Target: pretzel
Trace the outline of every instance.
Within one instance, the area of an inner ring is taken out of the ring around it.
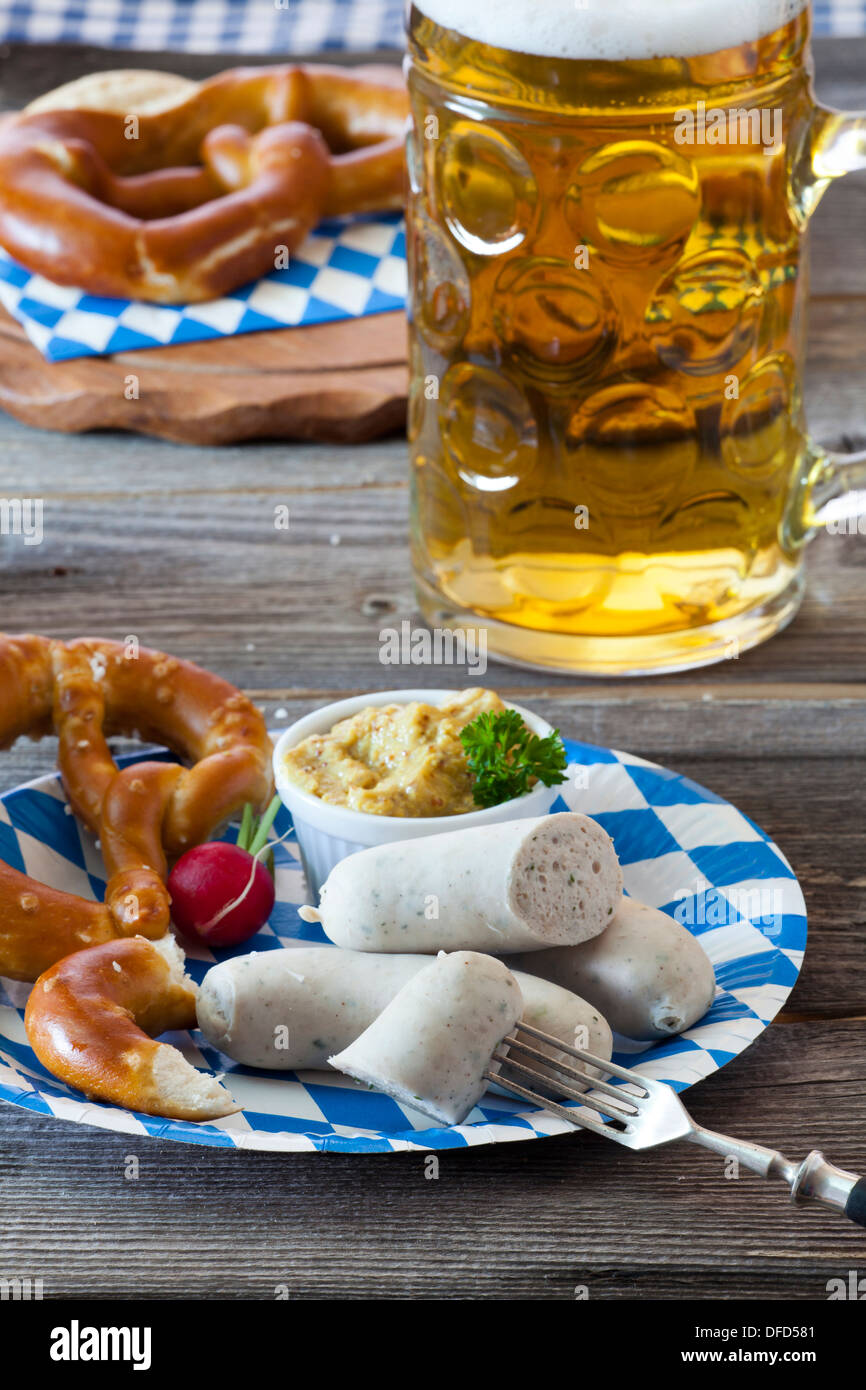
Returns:
[[[72,810],[101,841],[108,875],[104,906],[49,888],[5,865],[0,865],[0,975],[31,981],[56,960],[91,943],[137,934],[157,939],[169,929],[170,899],[164,882],[169,861],[205,839],[250,802],[262,807],[271,793],[271,745],[262,715],[235,687],[199,667],[146,648],[87,638],[65,643],[31,635],[0,636],[0,748],[25,734],[38,738],[55,730],[58,736],[58,764]],[[118,771],[106,739],[118,733],[164,744],[194,766],[144,762]]]
[[[197,85],[145,73],[150,83],[123,82],[124,73],[104,74],[90,93],[74,82],[11,119],[0,129],[0,245],[25,266],[60,284],[79,286],[91,293],[172,303],[195,302],[224,294],[274,269],[278,247],[293,251],[322,216],[400,207],[403,183],[403,133],[409,105],[399,73],[377,68],[368,74],[338,68],[277,66],[233,69]],[[56,109],[56,101],[78,103],[70,109]]]
[[[195,1027],[195,985],[184,974],[183,955],[171,935],[153,943],[139,936],[91,947],[66,957],[41,974],[29,996],[25,1014],[25,1031],[36,1056],[54,1076],[92,1097],[144,1113],[185,1120],[209,1120],[235,1112],[240,1108],[220,1082],[194,1069],[174,1046],[153,1041],[153,1037],[168,1030]]]
[[[30,982],[56,961],[68,954],[118,937],[118,927],[107,906],[44,885],[0,861],[0,976]]]

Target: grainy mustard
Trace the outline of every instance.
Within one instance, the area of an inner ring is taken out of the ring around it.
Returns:
[[[459,736],[463,727],[483,712],[500,712],[506,707],[495,692],[474,688],[458,693],[439,708],[420,702],[366,708],[335,725],[326,735],[313,735],[286,753],[284,766],[287,776],[298,786],[326,802],[374,814],[413,817],[432,817],[467,813],[477,809],[473,799],[473,780]]]

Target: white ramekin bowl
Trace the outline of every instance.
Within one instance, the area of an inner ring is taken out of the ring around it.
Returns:
[[[282,763],[286,752],[312,735],[329,732],[336,723],[368,707],[421,701],[437,707],[458,693],[454,690],[409,689],[376,692],[331,703],[300,719],[282,733],[275,746],[273,761],[276,789],[293,820],[309,890],[315,899],[334,866],[346,856],[368,847],[492,823],[547,814],[560,789],[538,785],[526,794],[496,806],[458,815],[413,818],[377,815],[327,803],[296,785],[287,776]],[[519,705],[507,705],[518,712],[532,731],[542,737],[552,733],[552,726]]]

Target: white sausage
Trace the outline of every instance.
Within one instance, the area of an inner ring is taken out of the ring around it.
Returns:
[[[491,1055],[520,1019],[523,1005],[520,989],[512,973],[494,957],[473,952],[441,953],[408,981],[371,1025],[348,1048],[329,1059],[332,1066],[421,1111],[443,1125],[461,1124],[489,1086],[484,1072],[499,1070]]]
[[[353,952],[327,946],[267,951],[225,960],[210,969],[200,987],[197,1001],[198,1024],[208,1042],[233,1059],[250,1066],[281,1070],[326,1069],[328,1056],[346,1049],[375,1019],[409,980],[431,962],[431,956]],[[574,994],[537,977],[516,973],[524,1004],[523,1020],[567,1044],[609,1059],[612,1051],[611,1031],[598,1011]],[[559,1052],[558,1061],[568,1060]]]
[[[676,1035],[702,1018],[712,1004],[716,990],[712,965],[696,937],[667,914],[625,897],[610,924],[601,935],[580,945],[526,953],[508,959],[510,963],[582,995],[604,1014],[614,1031],[632,1039],[645,1040]]]
[[[319,909],[301,909],[306,920],[320,920],[329,939],[345,949],[385,952],[471,950],[503,954],[526,949],[579,943],[598,935],[609,922],[622,894],[622,874],[609,836],[594,820],[571,812],[501,823],[373,847],[351,855],[336,865],[322,889]]]

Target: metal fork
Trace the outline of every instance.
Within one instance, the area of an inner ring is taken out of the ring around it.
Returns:
[[[734,1159],[764,1177],[779,1177],[789,1185],[793,1203],[809,1198],[841,1211],[859,1225],[866,1227],[866,1179],[829,1164],[816,1149],[799,1165],[782,1154],[749,1141],[737,1140],[695,1124],[672,1087],[568,1045],[525,1023],[520,1023],[493,1054],[493,1060],[533,1082],[588,1107],[600,1117],[569,1109],[491,1069],[484,1076],[510,1094],[529,1101],[568,1122],[638,1151],[685,1139]],[[628,1088],[614,1086],[556,1059],[524,1040],[527,1036],[598,1070],[629,1083]],[[530,1057],[543,1065],[547,1074],[542,1074],[514,1058],[514,1053]],[[572,1083],[577,1081],[590,1090],[576,1090]]]

